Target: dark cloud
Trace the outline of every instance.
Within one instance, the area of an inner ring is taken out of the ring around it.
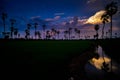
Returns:
[[[42,20],[40,16],[33,16],[35,17],[31,17],[28,21],[30,23],[35,24],[33,23],[38,23],[39,25],[48,24],[50,22],[43,19]]]
[[[56,13],[53,15],[57,16],[61,16],[65,14],[66,13]]]
[[[86,8],[86,12],[91,13],[93,13],[97,11],[102,10],[104,9],[106,5],[112,1],[114,0],[89,0],[85,3],[87,4]],[[119,0],[115,0],[113,1],[118,2],[118,6],[120,3],[120,1]]]

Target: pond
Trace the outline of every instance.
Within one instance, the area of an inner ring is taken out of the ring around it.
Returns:
[[[110,72],[111,70],[111,58],[107,55],[106,55],[101,46],[98,46],[97,51],[100,57],[98,58],[100,59],[96,59],[94,58],[89,61],[89,63],[87,63],[85,69],[87,73],[88,78],[89,77],[94,77],[92,76],[97,77],[101,78],[105,76],[104,75],[107,73],[103,70],[102,71],[101,65],[102,67],[104,60],[106,64],[107,62],[109,70],[107,71]],[[112,58],[112,70],[114,74],[119,75],[120,73],[120,64],[116,63]]]

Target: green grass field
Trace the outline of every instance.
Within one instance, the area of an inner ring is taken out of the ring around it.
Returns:
[[[44,78],[44,80],[48,79],[49,77],[53,79],[53,78],[56,79],[61,76],[62,77],[58,79],[64,78],[65,80],[65,77],[63,77],[67,74],[65,72],[67,63],[69,63],[69,59],[70,60],[74,57],[80,55],[84,53],[84,51],[90,47],[93,42],[88,40],[72,41],[67,41],[69,40],[64,41],[52,40],[32,40],[1,40],[0,43],[1,54],[2,54],[1,58],[2,62],[1,64],[7,64],[7,66],[11,65],[13,66],[5,68],[5,71],[10,72],[18,73],[22,72],[22,74],[30,74],[28,73],[39,75],[36,77],[40,77]],[[15,69],[16,68],[18,69]],[[43,77],[44,76],[46,77]]]
[[[54,60],[54,62],[56,58],[58,60],[62,59],[60,60],[67,58],[69,56],[76,55],[80,55],[84,50],[85,52],[85,49],[89,48],[92,43],[93,42],[86,40],[85,42],[84,40],[78,41],[51,41],[45,40],[47,41],[31,40],[13,40],[9,41],[3,41],[2,44],[4,47],[1,47],[5,49],[3,51],[6,55],[7,56],[32,56],[33,61],[34,60],[39,60],[37,61],[41,60],[48,61]]]

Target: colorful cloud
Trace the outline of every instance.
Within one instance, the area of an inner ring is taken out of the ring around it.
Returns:
[[[89,17],[87,21],[86,20],[86,24],[101,24],[102,23],[101,16],[106,12],[103,10],[99,10],[101,11],[96,12],[93,16]]]

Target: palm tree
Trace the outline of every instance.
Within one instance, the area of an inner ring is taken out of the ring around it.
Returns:
[[[10,29],[11,33],[11,38],[13,38],[14,27],[14,23],[17,21],[14,19],[10,19],[11,25]]]
[[[18,37],[20,40],[20,34],[19,32]]]
[[[45,36],[44,32],[45,34],[46,25],[45,24],[43,25],[42,26],[44,33],[43,31],[44,36],[43,34],[43,39],[46,39],[44,38]]]
[[[29,35],[28,35],[30,39],[30,32],[31,24],[29,22],[27,25],[27,29],[29,33]]]
[[[69,41],[71,37],[71,32],[72,28],[70,27],[68,30],[69,36]]]
[[[104,36],[104,31],[105,23],[110,22],[108,21],[109,17],[109,16],[105,14],[104,13],[101,17],[102,23],[103,23],[102,32],[102,40]]]
[[[117,38],[117,33],[115,33],[115,38]]]
[[[36,40],[37,33],[36,29],[37,30],[38,23],[34,23],[35,33],[35,38]]]
[[[118,9],[118,6],[116,5],[117,3],[113,1],[109,4],[107,4],[105,8],[106,14],[107,15],[109,16],[111,22],[110,27],[110,38],[112,38],[112,24],[113,20],[112,22],[113,16],[113,15],[117,13]]]
[[[14,35],[16,39],[18,34],[18,29],[16,27],[14,30]]]
[[[78,30],[78,28],[74,28],[75,36],[76,37]]]
[[[59,38],[60,31],[58,29],[57,32],[56,32],[58,36],[58,40]]]
[[[106,38],[108,38],[107,35],[108,37],[108,32],[106,32]]]
[[[6,28],[5,25],[5,19],[7,18],[7,14],[6,13],[2,13],[2,17],[4,28],[4,32],[3,33],[5,39]]]
[[[35,38],[36,40],[37,33],[36,29],[37,30],[38,23],[34,23],[35,33]]]
[[[65,29],[64,34],[65,39],[68,39],[67,34],[70,32],[66,30]]]
[[[10,31],[11,39],[13,39],[13,37],[14,27],[12,25],[10,28],[11,33]]]
[[[41,34],[38,30],[37,32],[38,38],[41,39]]]
[[[51,30],[52,34],[52,38],[55,39],[55,36],[57,32],[53,27]]]
[[[98,35],[99,25],[97,23],[94,28],[96,32],[96,37],[98,40]]]
[[[50,36],[50,31],[48,29],[46,32],[46,39],[50,39],[51,35]]]
[[[25,39],[28,39],[28,37],[30,34],[29,30],[27,28],[25,31],[26,36],[25,34]]]
[[[80,38],[80,30],[77,31],[78,35],[79,40]]]

